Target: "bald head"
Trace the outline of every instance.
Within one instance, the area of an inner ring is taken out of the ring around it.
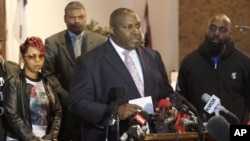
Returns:
[[[219,22],[224,25],[228,27],[228,30],[231,30],[231,21],[228,16],[225,15],[225,14],[219,13],[221,14],[216,14],[210,18],[208,25],[208,26],[212,24],[210,23]]]
[[[110,26],[112,27],[114,27],[121,22],[118,22],[125,16],[131,15],[135,15],[134,11],[130,10],[132,9],[124,8],[119,8],[115,10],[114,10],[111,15],[110,18]]]
[[[110,36],[115,43],[119,46],[125,49],[130,50],[136,49],[136,48],[140,46],[142,41],[141,22],[138,16],[133,10],[126,8],[119,8],[115,10],[114,10],[110,16]]]
[[[215,15],[211,17],[208,23],[208,26],[206,36],[207,37],[206,39],[209,45],[207,49],[208,53],[213,56],[217,55],[221,55],[224,51],[226,47],[226,43],[230,40],[231,26],[231,22],[229,18],[224,14],[215,14]]]

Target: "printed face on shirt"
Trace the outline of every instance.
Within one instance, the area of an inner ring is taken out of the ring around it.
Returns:
[[[44,54],[40,52],[40,51],[33,47],[29,47],[27,50],[27,52],[23,55],[24,67],[26,75],[29,74],[31,74],[38,73],[41,69],[44,63]]]
[[[111,32],[112,38],[118,45],[128,50],[132,50],[135,49],[141,45],[142,37],[141,27],[141,23],[138,17],[135,13],[131,12],[126,12],[128,13],[123,13],[118,16],[114,19],[115,23],[112,28],[111,26]]]
[[[31,118],[32,124],[37,125],[43,126],[47,125],[47,116],[49,109],[49,103],[48,98],[44,90],[41,89],[42,86],[43,88],[42,81],[39,82],[36,82],[35,86],[32,87],[30,95],[30,106]]]
[[[65,15],[64,18],[64,20],[68,29],[69,30],[73,33],[77,35],[81,33],[84,29],[86,27],[86,23],[87,15],[86,15],[84,10],[82,9],[74,9],[72,10],[68,10]]]

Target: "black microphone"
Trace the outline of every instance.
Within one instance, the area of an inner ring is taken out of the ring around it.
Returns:
[[[171,104],[172,103],[176,103],[175,107],[176,107],[178,111],[180,109],[177,107],[182,107],[183,105],[183,104],[189,107],[190,110],[192,111],[196,114],[198,114],[198,113],[195,107],[184,97],[180,94],[176,92],[177,93],[171,93],[169,97],[170,97]],[[176,102],[171,102],[174,101]]]
[[[149,130],[147,126],[147,121],[149,120],[149,116],[147,112],[145,111],[141,111],[137,113],[136,113],[131,120],[130,119],[129,125],[131,125],[127,131],[123,133],[121,137],[120,138],[121,141],[125,141],[129,138],[127,137],[132,137],[133,139],[138,140],[142,139],[143,135],[145,135],[147,131],[148,130]]]
[[[114,107],[111,113],[111,114],[108,126],[116,119],[117,112],[118,106],[119,108],[120,103],[127,93],[127,87],[125,86],[119,86],[111,88],[108,94],[109,99],[115,99]]]
[[[237,116],[228,110],[223,106],[221,105],[220,100],[217,96],[213,95],[212,96],[212,97],[206,93],[204,93],[201,98],[203,101],[207,103],[204,108],[205,111],[209,113],[209,114],[214,113],[217,115],[219,115],[220,110],[221,111],[225,113],[230,118],[234,119],[237,124],[241,123],[240,122]]]
[[[122,99],[124,98],[127,93],[127,87],[125,86],[116,86],[118,87],[114,87],[110,89],[108,95],[109,99],[113,100],[114,98],[112,97],[115,97],[115,100],[114,107],[111,113],[106,130],[106,140],[108,140],[109,128],[110,125],[114,125],[114,124],[116,120],[117,112],[118,108],[121,103]],[[117,137],[119,137],[119,130],[117,130]],[[119,125],[118,123],[117,125]]]
[[[220,116],[215,116],[211,118],[210,118],[207,123],[206,127],[209,134],[217,141],[229,141],[230,135],[230,125],[229,123],[224,117]]]
[[[183,104],[175,107],[180,113],[188,114],[187,115],[191,116],[195,116],[195,114],[189,109],[187,105]]]

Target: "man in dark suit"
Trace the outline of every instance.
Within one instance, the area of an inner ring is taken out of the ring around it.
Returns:
[[[53,77],[54,81],[59,81],[63,88],[64,94],[59,96],[61,103],[63,107],[63,113],[62,124],[61,129],[59,135],[59,141],[79,141],[80,133],[80,123],[72,116],[67,112],[66,104],[70,83],[73,73],[73,69],[75,65],[75,61],[78,56],[75,52],[77,46],[75,43],[79,34],[80,36],[79,40],[81,48],[79,54],[84,54],[98,45],[104,42],[106,39],[105,37],[87,30],[85,30],[87,17],[86,13],[85,8],[81,3],[76,1],[71,1],[65,8],[64,22],[66,23],[67,29],[53,35],[45,39],[45,46],[46,56],[44,66],[42,70],[48,77]]]
[[[106,137],[109,141],[116,141],[117,139],[116,131],[119,129],[121,134],[128,130],[129,126],[129,121],[134,114],[143,109],[142,107],[136,104],[129,104],[128,101],[133,99],[151,96],[154,106],[156,106],[159,100],[168,96],[173,90],[169,83],[166,71],[163,62],[159,53],[149,48],[141,47],[141,40],[142,36],[141,29],[141,23],[139,18],[135,12],[126,8],[119,8],[112,12],[110,19],[110,36],[106,42],[86,54],[79,57],[76,62],[75,72],[72,81],[69,94],[68,103],[69,112],[70,112],[80,118],[83,123],[81,140],[86,141],[104,141]],[[142,82],[143,88],[142,90],[137,88],[136,84],[131,74],[124,63],[126,59],[125,58],[124,52],[129,52],[138,71],[138,75]],[[111,113],[112,115],[116,102],[117,94],[121,101],[117,109],[117,113],[120,120],[120,128],[114,128],[117,126],[112,126],[107,135],[106,131],[109,124]],[[127,93],[123,98],[119,95],[122,93]],[[122,86],[128,91],[118,89]],[[113,88],[117,88],[117,90],[112,90]]]

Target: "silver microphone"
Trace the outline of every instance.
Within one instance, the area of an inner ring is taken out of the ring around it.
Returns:
[[[192,120],[185,118],[181,118],[180,120],[180,124],[184,126],[192,125],[196,125],[197,123],[197,121],[196,120]]]
[[[250,26],[239,25],[235,25],[236,28],[245,29],[250,29]]]

